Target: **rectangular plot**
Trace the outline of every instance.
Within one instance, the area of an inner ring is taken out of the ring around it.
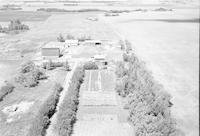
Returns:
[[[91,85],[89,90],[92,91],[98,91],[98,70],[92,70],[91,73],[91,82],[90,80],[91,84],[90,82]]]
[[[115,121],[116,123],[117,119],[117,116],[114,114],[86,114],[83,116],[83,120],[86,121]]]
[[[89,71],[85,71],[85,75],[83,84],[81,84],[80,92],[81,90],[81,92],[87,90],[88,89],[89,75]]]
[[[105,91],[114,91],[115,87],[115,80],[114,73],[110,71],[106,70],[102,70],[104,71],[101,71],[101,82],[102,90]]]
[[[115,93],[107,93],[99,92],[85,91],[82,95],[80,101],[82,102],[79,104],[87,106],[98,105],[117,105],[116,97]]]

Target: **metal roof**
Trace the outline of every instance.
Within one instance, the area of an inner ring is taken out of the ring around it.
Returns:
[[[78,44],[78,40],[65,40],[65,43],[70,44]]]
[[[96,56],[95,54],[94,59],[105,59],[105,55],[99,54],[97,55]]]
[[[41,48],[64,48],[62,47],[66,44],[63,42],[50,42],[48,43]]]
[[[84,43],[101,43],[101,41],[99,40],[85,40]]]

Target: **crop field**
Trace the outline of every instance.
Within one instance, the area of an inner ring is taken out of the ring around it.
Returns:
[[[0,131],[0,135],[5,136],[15,135],[18,136],[26,136],[31,125],[31,123],[34,119],[34,118],[37,114],[42,104],[48,97],[52,92],[53,90],[53,86],[55,82],[63,83],[65,78],[66,72],[67,71],[59,70],[60,69],[52,71],[51,72],[46,74],[49,76],[48,80],[41,81],[38,86],[37,86],[33,88],[25,88],[17,84],[15,84],[15,88],[13,92],[6,96],[4,100],[0,102],[0,124],[1,128]],[[8,109],[12,107],[10,106],[15,107],[16,105],[17,109],[16,112],[10,111],[6,109]]]
[[[199,133],[198,126],[199,110],[199,106],[198,102],[199,98],[199,39],[199,9],[174,9],[173,11],[159,12],[148,11],[146,12],[130,13],[124,14],[118,17],[104,18],[118,33],[121,37],[125,37],[132,43],[134,51],[138,57],[146,63],[148,69],[152,71],[153,75],[157,81],[164,85],[164,89],[171,94],[173,106],[172,107],[172,114],[176,119],[178,123],[178,127],[185,132],[185,135],[190,136],[197,136]]]

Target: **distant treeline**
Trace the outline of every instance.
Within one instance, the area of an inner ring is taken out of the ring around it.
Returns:
[[[22,10],[22,9],[19,5],[11,4],[5,4],[7,5],[3,5],[1,9],[0,7],[0,10]]]
[[[94,9],[85,9],[71,10],[62,9],[54,8],[40,8],[38,9],[37,10],[37,11],[41,11],[52,12],[93,12],[104,11],[106,10]]]
[[[41,11],[52,12],[103,12],[116,13],[120,13],[127,12],[127,13],[131,11],[127,10],[109,10],[95,9],[84,9],[70,10],[63,9],[53,8],[41,8],[37,9],[37,11]]]
[[[0,24],[0,33],[8,33],[12,32],[19,33],[17,32],[22,31],[29,30],[29,26],[24,24],[23,25],[21,21],[17,19],[17,20],[10,21],[10,25],[9,23],[8,27],[2,27]]]

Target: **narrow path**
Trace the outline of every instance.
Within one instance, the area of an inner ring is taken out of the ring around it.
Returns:
[[[71,71],[67,73],[67,75],[64,82],[65,82],[63,86],[64,89],[63,90],[60,94],[59,102],[58,103],[56,109],[57,113],[56,111],[55,113],[50,120],[51,122],[49,126],[49,127],[46,132],[46,136],[59,136],[54,132],[54,128],[56,121],[59,109],[63,102],[65,96],[68,90],[69,85],[71,81],[71,79],[76,68],[78,64],[78,61],[76,61]]]
[[[91,91],[91,79],[92,71],[90,71],[89,74],[89,80],[88,91]]]
[[[98,91],[102,91],[101,76],[101,71],[99,69],[98,74]]]

